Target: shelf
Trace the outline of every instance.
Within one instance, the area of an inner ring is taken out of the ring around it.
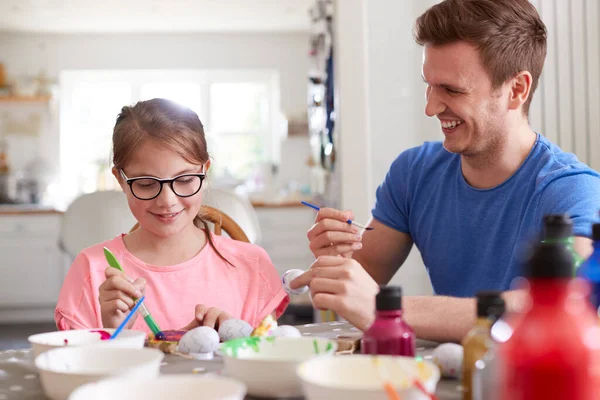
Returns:
[[[11,95],[9,96],[0,96],[0,103],[46,103],[51,100],[52,96],[48,95],[32,96],[15,96]]]

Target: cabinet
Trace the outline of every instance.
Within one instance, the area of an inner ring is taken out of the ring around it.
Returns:
[[[60,227],[60,214],[31,214],[17,215],[0,215],[0,323],[6,322],[29,321],[51,321],[53,317],[53,312],[69,261],[60,251],[57,245]]]
[[[314,262],[314,257],[309,248],[306,233],[314,223],[315,211],[305,207],[294,207],[266,207],[256,208],[262,237],[260,245],[266,250],[280,275],[291,269],[307,269]]]

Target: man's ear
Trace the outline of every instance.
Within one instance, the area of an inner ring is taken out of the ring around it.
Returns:
[[[521,71],[510,80],[509,109],[513,110],[517,110],[525,104],[529,98],[531,90],[532,84],[532,76],[530,72],[526,71]]]

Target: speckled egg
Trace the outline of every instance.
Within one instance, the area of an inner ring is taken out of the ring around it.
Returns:
[[[432,360],[439,368],[442,376],[448,378],[460,378],[462,374],[462,367],[464,354],[464,350],[461,345],[453,343],[444,343],[436,347],[432,353],[433,358]]]
[[[305,271],[298,269],[292,269],[285,272],[282,277],[282,282],[284,290],[290,295],[299,295],[304,293],[308,290],[308,286],[304,286],[293,290],[289,287],[290,282],[296,278],[304,273]]]
[[[271,334],[271,336],[288,337],[302,337],[302,335],[298,329],[296,327],[288,325],[281,325],[276,328]]]
[[[211,353],[217,350],[219,346],[219,334],[212,328],[203,326],[192,329],[182,336],[178,345],[178,351],[188,354],[189,353]]]
[[[238,338],[247,337],[251,335],[253,329],[251,325],[247,322],[243,320],[239,319],[229,319],[220,324],[218,332],[219,337],[222,342]]]

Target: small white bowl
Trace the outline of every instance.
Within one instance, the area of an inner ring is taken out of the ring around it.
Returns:
[[[213,376],[189,375],[164,375],[154,379],[125,379],[117,378],[84,385],[74,391],[68,400],[161,400],[170,399],[183,400],[195,400],[199,399],[208,400],[243,400],[246,393],[246,388],[241,382],[228,378]]]
[[[123,330],[114,340],[101,340],[100,333],[92,331],[103,330],[110,334],[114,333],[115,329],[88,329],[84,330],[69,330],[35,334],[28,337],[28,340],[32,347],[35,357],[46,351],[56,348],[63,347],[89,345],[99,345],[103,347],[128,348],[143,348],[147,334],[143,332],[132,330]]]
[[[326,399],[331,400],[387,400],[388,398],[384,390],[382,378],[375,362],[375,356],[365,355],[346,355],[342,356],[314,359],[301,364],[298,368],[298,375],[301,380],[306,400]],[[377,356],[382,367],[387,370],[390,382],[394,385],[402,400],[429,400],[427,396],[413,386],[411,377],[419,376],[425,387],[430,393],[434,393],[440,377],[439,369],[432,363],[424,360],[418,362],[415,358],[407,357]]]
[[[281,397],[302,397],[302,385],[297,375],[296,370],[299,364],[312,358],[333,355],[337,348],[337,342],[326,338],[310,337],[293,338],[285,337],[249,337],[227,341],[221,345],[221,350],[224,360],[224,374],[239,380],[246,384],[249,395],[268,398]]]
[[[50,350],[43,353],[35,358],[35,365],[38,369],[43,390],[47,397],[53,400],[66,400],[71,392],[81,385],[111,377],[144,378],[148,379],[155,378],[159,375],[161,362],[164,356],[162,352],[156,349],[147,348],[137,349],[100,347],[94,346],[82,346],[78,347],[66,347]]]

